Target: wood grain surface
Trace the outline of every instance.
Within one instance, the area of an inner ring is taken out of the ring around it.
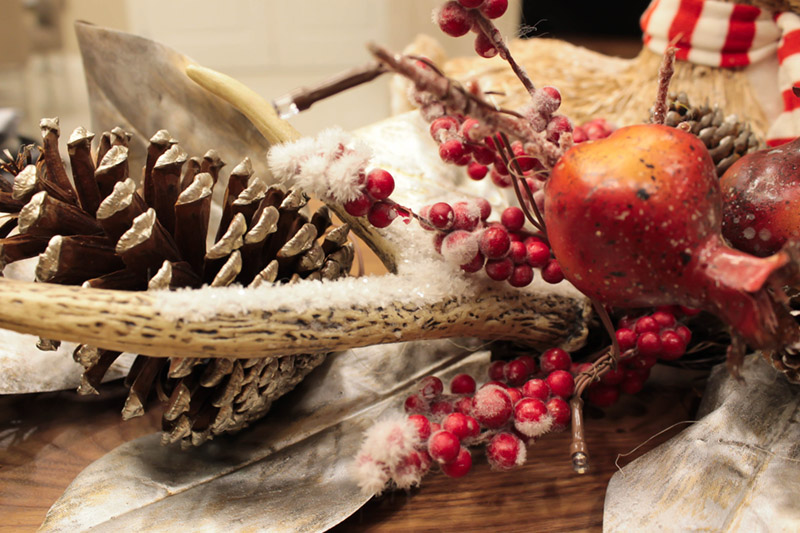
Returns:
[[[593,469],[590,474],[579,476],[571,472],[568,455],[569,433],[548,435],[529,447],[527,464],[518,470],[502,473],[490,471],[482,455],[476,452],[473,471],[463,479],[451,480],[436,472],[426,477],[421,488],[409,492],[391,493],[372,501],[345,522],[335,528],[335,532],[491,531],[600,531],[606,483],[617,468],[614,463],[619,454],[628,452],[655,434],[675,423],[691,417],[697,397],[689,388],[663,388],[651,386],[635,397],[629,397],[609,411],[587,410],[587,430]],[[79,397],[73,391],[0,397],[0,533],[36,531],[50,507],[82,469],[118,445],[159,429],[159,413],[157,408],[143,417],[126,422],[121,421],[119,414],[126,394],[121,384],[104,386],[101,396]],[[629,456],[620,459],[621,466],[680,431],[680,427],[660,435]],[[191,521],[187,518],[187,531],[191,531]]]

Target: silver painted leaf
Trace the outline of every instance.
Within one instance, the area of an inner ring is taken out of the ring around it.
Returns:
[[[370,498],[361,493],[349,470],[361,441],[361,433],[384,413],[400,411],[404,397],[420,377],[433,373],[446,377],[488,365],[489,352],[471,352],[452,340],[374,346],[342,352],[331,357],[274,407],[273,412],[253,427],[235,436],[220,438],[200,448],[183,451],[160,445],[160,434],[146,436],[116,448],[83,470],[49,511],[41,531],[152,531],[320,531],[332,527],[360,508]]]
[[[250,157],[256,174],[265,179],[269,177],[265,157],[269,144],[244,116],[224,101],[201,88],[185,75],[185,67],[191,63],[190,59],[159,43],[134,35],[77,21],[75,27],[83,62],[95,132],[107,131],[118,125],[137,136],[131,143],[129,156],[132,169],[143,167],[147,140],[160,129],[167,129],[189,154],[202,157],[208,149],[215,149],[230,168],[246,156]]]
[[[800,507],[797,500],[800,489],[800,387],[790,384],[760,357],[750,355],[743,370],[744,384],[732,379],[723,365],[716,368],[711,377],[698,414],[700,420],[666,443],[634,461],[612,477],[607,491],[604,514],[604,530],[609,532],[646,531],[709,531],[732,532],[800,531]]]

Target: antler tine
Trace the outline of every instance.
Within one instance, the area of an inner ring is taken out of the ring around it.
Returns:
[[[327,293],[345,280],[315,286],[316,302],[299,311],[272,303],[254,288],[247,307],[228,313],[220,311],[207,317],[194,316],[183,300],[175,301],[182,293],[163,291],[139,293],[25,282],[0,278],[0,327],[19,332],[84,343],[109,349],[135,352],[153,356],[249,358],[336,350],[382,343],[464,336],[518,341],[540,348],[560,344],[569,349],[578,347],[585,339],[590,308],[585,298],[562,290],[535,295],[528,291],[479,290],[465,301],[461,294],[432,299],[419,305],[394,301],[382,306],[367,306],[349,302],[332,305]],[[374,284],[391,282],[390,276],[363,279],[365,292],[378,289]]]

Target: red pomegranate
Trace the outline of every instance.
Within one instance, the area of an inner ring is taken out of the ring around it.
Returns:
[[[677,304],[704,309],[720,317],[753,348],[777,349],[796,342],[800,335],[792,317],[767,287],[797,278],[798,247],[791,245],[770,257],[758,258],[727,246],[721,234],[722,199],[713,161],[701,141],[691,134],[662,125],[639,125],[619,129],[606,139],[576,145],[564,155],[554,168],[545,188],[545,219],[552,249],[567,279],[587,295],[614,307],[638,307]]]

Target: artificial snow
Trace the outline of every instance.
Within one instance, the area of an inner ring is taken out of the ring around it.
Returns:
[[[377,422],[366,431],[363,443],[356,457],[354,473],[359,486],[365,494],[379,494],[391,479],[401,488],[408,488],[419,483],[424,470],[414,467],[408,458],[422,445],[415,425],[404,415],[395,415]]]

